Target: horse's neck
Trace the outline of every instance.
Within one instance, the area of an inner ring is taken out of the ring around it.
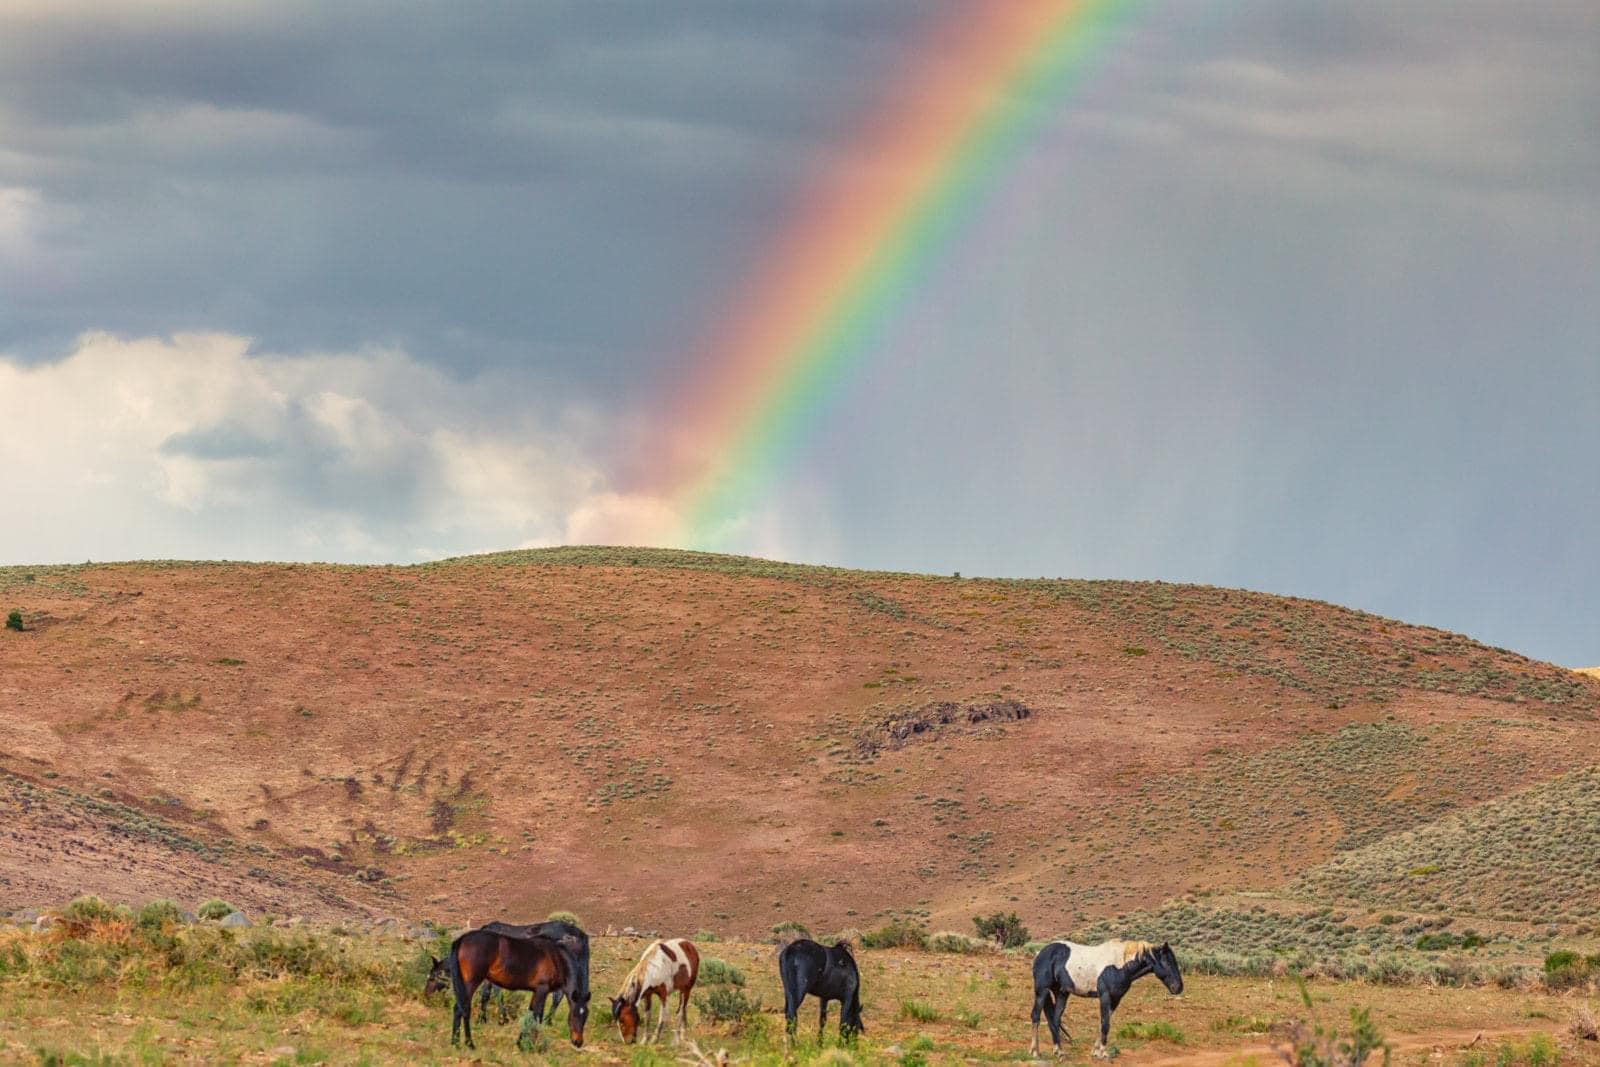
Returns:
[[[1129,984],[1135,980],[1153,972],[1153,965],[1148,959],[1141,955],[1126,964],[1122,968],[1123,973]]]

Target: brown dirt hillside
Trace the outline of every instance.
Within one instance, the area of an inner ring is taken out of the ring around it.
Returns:
[[[571,907],[591,923],[753,932],[790,918],[824,929],[866,925],[891,908],[964,929],[974,908],[1014,908],[1045,931],[1200,890],[1277,886],[1340,853],[1562,774],[1600,739],[1600,681],[1452,635],[1315,602],[1230,590],[1154,583],[964,580],[800,567],[729,557],[630,549],[561,549],[476,557],[413,568],[164,563],[0,569],[0,608],[23,612],[24,631],[0,631],[0,907],[52,903],[86,890],[119,899],[230,894],[259,908],[316,915],[402,911],[456,921]]]

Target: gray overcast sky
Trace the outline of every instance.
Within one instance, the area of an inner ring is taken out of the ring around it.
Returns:
[[[693,378],[700,343],[817,175],[830,167],[949,3],[904,0],[436,4],[14,0],[0,8],[0,424],[6,429],[0,562],[191,556],[399,561],[527,544],[626,537],[626,516],[655,507],[629,481],[670,390]],[[1451,629],[1572,666],[1600,660],[1600,8],[1591,2],[1148,0],[994,189],[842,391],[730,547],[787,558],[968,574],[1160,577],[1311,596]]]

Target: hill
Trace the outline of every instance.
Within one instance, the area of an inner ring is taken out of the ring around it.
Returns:
[[[963,929],[976,909],[1011,908],[1049,932],[1190,896],[1272,891],[1290,906],[1314,890],[1367,900],[1348,877],[1406,832],[1442,854],[1457,819],[1526,790],[1587,766],[1599,733],[1600,681],[1447,633],[1312,601],[1207,587],[1127,582],[986,580],[859,572],[659,549],[567,548],[470,557],[408,568],[174,562],[0,569],[0,607],[22,611],[25,630],[0,632],[0,906],[48,904],[89,890],[116,899],[222,894],[256,909],[328,917],[405,911],[453,922],[571,907],[598,924],[757,933],[786,918],[824,929],[873,924],[892,912]],[[1487,912],[1546,919],[1537,888],[1529,900],[1496,895]],[[1600,919],[1552,898],[1575,921]],[[1572,848],[1533,837],[1532,850]]]

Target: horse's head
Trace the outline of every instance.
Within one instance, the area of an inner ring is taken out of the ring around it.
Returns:
[[[568,1018],[570,1039],[575,1047],[581,1048],[584,1040],[584,1030],[588,1015],[591,995],[587,988],[574,992],[569,998]]]
[[[1168,943],[1164,943],[1151,950],[1152,971],[1162,982],[1170,994],[1177,995],[1183,993],[1183,980],[1175,954]]]
[[[866,1031],[862,1019],[859,997],[848,1006],[841,1009],[841,1034],[850,1039]]]
[[[624,1043],[632,1043],[637,1033],[640,1019],[636,1003],[621,997],[611,999],[611,1012]]]
[[[431,965],[423,989],[424,996],[430,996],[434,993],[449,986],[451,981],[445,962],[430,956]]]

